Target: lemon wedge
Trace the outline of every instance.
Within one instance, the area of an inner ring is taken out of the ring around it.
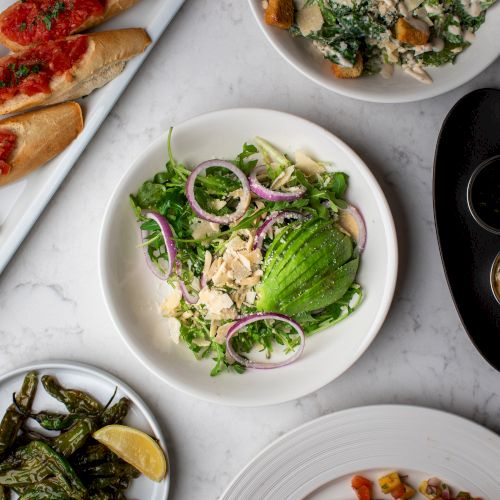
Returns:
[[[94,439],[101,443],[107,447],[122,459],[133,466],[146,476],[152,480],[158,482],[162,481],[165,477],[167,472],[167,460],[161,448],[155,440],[146,433],[130,427],[122,425],[108,425],[96,431],[93,435]]]

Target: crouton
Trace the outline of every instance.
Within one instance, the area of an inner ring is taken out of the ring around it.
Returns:
[[[362,57],[359,52],[356,57],[355,64],[351,67],[343,66],[338,64],[332,63],[332,71],[334,75],[338,78],[344,79],[348,79],[357,78],[361,76],[363,69],[363,61]]]
[[[413,45],[422,45],[428,42],[429,38],[429,28],[425,23],[417,19],[412,19],[412,24],[403,18],[399,18],[395,26],[395,37],[401,42]]]
[[[294,5],[293,0],[268,0],[268,6],[265,11],[265,22],[269,25],[284,29],[289,29],[293,23],[294,17]]]

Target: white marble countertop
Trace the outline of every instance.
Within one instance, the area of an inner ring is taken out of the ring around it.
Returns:
[[[0,279],[0,372],[38,360],[69,359],[95,364],[119,376],[143,395],[162,423],[168,438],[173,467],[172,499],[215,499],[244,465],[267,444],[290,429],[319,416],[345,408],[376,403],[406,403],[438,408],[462,415],[500,432],[500,375],[487,364],[471,344],[460,323],[447,288],[437,246],[432,209],[432,163],[437,134],[447,112],[460,97],[472,89],[500,86],[500,60],[469,84],[440,97],[415,104],[385,105],[362,103],[330,93],[309,82],[281,59],[264,39],[244,0],[188,0],[48,207]],[[206,111],[239,106],[274,108],[306,117],[336,133],[362,156],[379,179],[393,209],[399,235],[401,259],[399,281],[394,303],[384,327],[365,355],[342,377],[315,393],[293,402],[267,408],[243,409],[216,406],[179,393],[146,371],[122,342],[113,327],[101,299],[97,275],[97,241],[104,208],[114,186],[130,162],[157,136],[171,125]]]

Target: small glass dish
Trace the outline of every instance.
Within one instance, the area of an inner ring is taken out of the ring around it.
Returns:
[[[479,225],[488,231],[494,234],[500,235],[500,155],[491,158],[480,164],[473,172],[469,180],[467,188],[467,203],[472,216]]]
[[[491,290],[498,303],[500,304],[500,251],[496,256],[492,264],[490,275],[490,280]]]

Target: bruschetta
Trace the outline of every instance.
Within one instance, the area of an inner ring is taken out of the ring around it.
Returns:
[[[135,4],[139,0],[22,0],[15,3],[0,14],[0,43],[14,51],[21,50],[26,47],[34,44],[54,40],[82,32],[103,22]]]
[[[62,151],[76,138],[83,128],[83,120],[80,105],[74,102],[68,102],[15,116],[0,121],[0,186],[13,182],[23,177],[47,162]]]
[[[128,60],[145,50],[151,41],[144,29],[125,29],[84,35],[75,35],[58,40],[51,41],[28,48],[0,59],[0,114],[7,114],[39,106],[44,106],[75,99],[89,94],[95,89],[101,87],[120,74]]]

